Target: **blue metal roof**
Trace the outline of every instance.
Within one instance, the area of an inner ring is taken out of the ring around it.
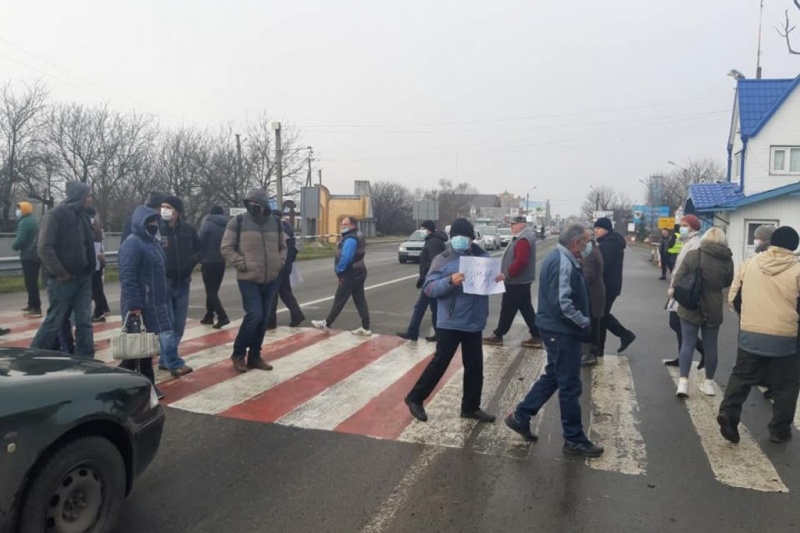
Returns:
[[[746,79],[738,80],[737,87],[737,94],[739,106],[740,127],[742,139],[755,136],[776,112],[800,82],[800,76],[794,79]]]
[[[689,187],[689,193],[696,211],[714,211],[721,207],[731,204],[745,198],[740,189],[738,184],[734,183],[724,182],[722,183],[703,183],[691,184]]]
[[[727,209],[734,209],[759,202],[790,194],[796,194],[800,193],[800,180],[798,182],[781,187],[765,191],[749,196],[743,196],[739,199],[731,203],[724,206]]]

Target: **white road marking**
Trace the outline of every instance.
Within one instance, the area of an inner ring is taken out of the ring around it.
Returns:
[[[713,397],[703,395],[699,390],[700,379],[699,372],[692,372],[690,379],[689,399],[675,401],[684,401],[707,456],[716,479],[721,483],[731,486],[765,492],[789,492],[771,462],[758,445],[744,424],[739,424],[740,441],[737,445],[730,443],[721,436],[716,419],[722,393],[716,385],[717,395]],[[679,377],[679,370],[675,367],[667,367],[676,385]]]
[[[331,430],[347,419],[393,383],[398,380],[435,349],[433,345],[429,345],[409,342],[394,349],[305,403],[278,420],[282,424],[299,427]]]
[[[614,355],[606,355],[598,360],[598,364],[592,368],[592,383],[590,423],[590,440],[604,447],[604,453],[600,458],[587,460],[587,464],[592,468],[600,470],[618,472],[631,475],[641,475],[646,473],[647,457],[645,442],[639,430],[638,404],[628,358]]]
[[[344,351],[366,342],[368,338],[345,334],[339,334],[327,340],[297,351],[289,356],[282,358],[272,371],[249,372],[223,382],[175,402],[170,406],[189,411],[208,414],[216,414],[224,411],[283,382],[296,376],[326,360],[331,358]]]
[[[463,380],[464,370],[462,367],[440,390],[425,408],[429,418],[425,423],[414,421],[404,431],[398,439],[399,441],[416,442],[431,445],[462,448],[477,424],[476,420],[460,418],[460,409],[463,390]],[[501,379],[513,359],[510,350],[499,347],[488,347],[484,348],[484,361],[483,402],[495,395]],[[494,423],[503,423],[501,419]]]

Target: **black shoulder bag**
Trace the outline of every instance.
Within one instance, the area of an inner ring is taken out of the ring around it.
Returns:
[[[699,310],[701,304],[702,286],[702,268],[701,266],[702,252],[698,247],[698,265],[695,270],[683,278],[675,285],[673,296],[676,301],[683,307],[691,311]]]

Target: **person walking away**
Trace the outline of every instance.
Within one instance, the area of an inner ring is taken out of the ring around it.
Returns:
[[[105,322],[105,317],[110,314],[110,310],[104,290],[104,271],[105,265],[104,234],[101,223],[94,208],[90,207],[86,212],[90,218],[94,240],[95,259],[94,270],[92,276],[92,298],[95,305],[92,320],[93,323]]]
[[[688,380],[698,332],[702,331],[702,338],[705,350],[705,378],[700,387],[700,391],[709,396],[715,396],[714,377],[718,360],[718,338],[719,328],[723,321],[723,298],[722,291],[731,285],[734,274],[732,254],[727,245],[724,232],[718,228],[710,228],[702,238],[699,249],[688,252],[674,276],[676,284],[699,269],[702,279],[700,303],[698,309],[692,310],[679,304],[677,312],[680,318],[683,342],[680,353],[680,376],[676,395],[680,397],[688,397]]]
[[[167,196],[164,192],[157,191],[150,192],[144,206],[154,209],[159,210],[164,199]],[[121,232],[120,241],[121,244],[132,232],[132,223],[133,213],[126,219]]]
[[[762,225],[757,227],[754,233],[754,253],[756,254],[761,253],[767,250],[771,244],[771,237],[776,228],[774,225]],[[764,388],[763,395],[765,399],[772,400],[772,392],[771,392],[767,376],[763,376],[761,381],[758,385]]]
[[[173,311],[169,295],[170,291],[166,276],[166,258],[162,247],[156,238],[159,228],[160,212],[145,206],[137,206],[132,217],[132,235],[121,243],[118,256],[119,276],[121,291],[120,311],[123,321],[129,321],[125,324],[129,329],[137,318],[148,332],[155,333],[161,336],[172,338],[171,331],[173,327]],[[138,359],[124,360],[118,366],[131,370],[138,371],[156,385],[151,356]],[[163,393],[156,388],[159,399],[163,397]]]
[[[622,353],[636,338],[635,334],[623,326],[620,322],[611,312],[614,303],[621,293],[622,288],[624,253],[626,246],[625,238],[614,230],[610,218],[605,217],[597,220],[594,225],[594,232],[603,257],[604,271],[604,283],[606,291],[605,309],[600,331],[600,346],[602,350],[598,355],[605,353],[605,344],[608,331],[620,338],[621,344],[617,352]]]
[[[438,307],[437,324],[437,341],[435,354],[405,399],[412,416],[423,422],[429,420],[422,404],[430,395],[444,374],[460,345],[464,369],[461,417],[491,423],[495,421],[495,417],[480,408],[483,383],[483,349],[481,335],[485,327],[489,312],[488,296],[463,293],[464,274],[459,272],[460,257],[489,257],[488,253],[472,241],[476,238],[474,228],[468,220],[461,218],[451,223],[450,238],[445,251],[434,258],[422,289],[435,300]],[[501,273],[496,281],[502,280]]]
[[[181,199],[175,196],[168,196],[162,202],[160,211],[161,219],[159,231],[166,259],[166,275],[170,289],[168,295],[173,314],[172,329],[159,336],[161,343],[160,367],[169,371],[173,377],[180,377],[193,371],[179,355],[179,346],[184,333],[188,312],[192,272],[203,252],[202,245],[195,229],[189,224],[182,221],[183,203]]]
[[[64,202],[47,212],[43,217],[38,237],[37,251],[44,270],[50,299],[48,311],[32,342],[31,348],[52,349],[59,340],[59,332],[69,325],[70,314],[75,313],[75,355],[84,358],[94,358],[94,347],[91,317],[91,281],[95,264],[94,237],[89,218],[85,211],[93,204],[90,188],[87,184],[76,181],[66,183],[66,198]]]
[[[680,251],[675,261],[673,273],[677,271],[686,256],[690,251],[698,249],[701,243],[701,237],[700,233],[701,223],[695,215],[687,215],[681,218],[678,231],[679,235]],[[666,307],[669,314],[669,326],[676,334],[678,350],[679,355],[683,344],[683,336],[680,318],[678,314],[678,304],[669,294],[669,290],[674,287],[674,279],[671,279],[668,290],[668,299]],[[698,336],[695,341],[695,348],[701,355],[698,371],[704,369],[705,365],[704,355],[705,349],[702,341]],[[680,366],[680,356],[662,361],[667,366]]]
[[[768,425],[770,442],[785,443],[791,439],[800,382],[800,362],[798,326],[800,319],[800,263],[795,253],[800,243],[800,238],[794,228],[782,225],[773,232],[769,248],[744,262],[740,267],[728,295],[729,305],[734,306],[739,294],[741,298],[741,315],[737,357],[720,406],[717,419],[722,436],[734,444],[739,442],[738,426],[743,405],[751,389],[766,375],[773,394],[772,417]]]
[[[233,366],[236,371],[243,373],[249,369],[272,370],[272,366],[261,358],[261,351],[269,317],[277,290],[276,282],[287,256],[286,236],[278,219],[272,216],[267,193],[261,189],[251,189],[243,202],[247,212],[231,219],[226,226],[221,245],[221,252],[224,258],[233,265],[237,272],[237,280],[245,314],[235,340],[231,357]]]
[[[437,323],[437,305],[435,299],[430,298],[422,288],[426,277],[430,269],[433,259],[445,250],[448,237],[446,233],[436,229],[435,223],[431,220],[426,220],[420,225],[420,230],[425,236],[424,244],[420,254],[419,269],[419,277],[416,282],[416,288],[420,291],[412,313],[412,316],[406,331],[397,333],[398,337],[415,342],[419,337],[421,324],[426,310],[430,306],[434,335],[425,338],[430,342],[434,342],[438,340],[436,333]]]
[[[681,240],[680,228],[680,224],[676,224],[670,234],[668,246],[666,251],[667,267],[670,273],[674,273],[677,258],[682,249],[683,243]]]
[[[362,233],[358,230],[357,221],[353,216],[343,218],[341,225],[341,233],[342,237],[339,243],[334,266],[335,273],[339,281],[332,307],[326,319],[311,321],[314,327],[324,330],[330,328],[351,296],[361,319],[361,327],[350,332],[355,335],[371,336],[369,311],[364,288],[367,275],[367,270],[364,260],[366,252],[366,242]]]
[[[277,280],[277,297],[273,299],[273,307],[268,322],[267,329],[275,329],[277,326],[277,315],[278,297],[281,300],[290,312],[290,327],[297,327],[306,319],[293,293],[291,281],[291,274],[294,263],[299,252],[298,249],[294,229],[286,216],[281,222],[283,231],[286,236],[287,251],[286,260]]]
[[[580,400],[582,389],[580,370],[582,351],[582,342],[590,339],[591,329],[589,294],[581,270],[579,259],[588,256],[589,234],[583,224],[572,224],[560,233],[558,245],[545,259],[542,265],[538,296],[539,310],[537,320],[547,352],[547,362],[544,373],[534,384],[526,396],[505,419],[506,425],[530,442],[538,439],[530,430],[530,419],[538,414],[547,401],[558,390],[564,440],[563,453],[588,457],[599,457],[604,452],[603,448],[592,443],[585,434],[582,426]]]
[[[222,207],[214,206],[202,222],[198,235],[203,252],[200,258],[202,278],[206,295],[206,312],[200,323],[207,325],[213,325],[214,329],[220,329],[230,323],[229,319],[219,297],[219,291],[225,274],[226,264],[221,252],[221,243],[228,220]],[[214,321],[215,314],[217,318],[216,325]]]
[[[659,255],[661,267],[661,276],[658,280],[666,280],[667,269],[672,273],[672,267],[670,263],[668,250],[675,244],[676,236],[669,228],[661,228],[661,241],[659,245]]]
[[[513,239],[504,252],[501,262],[501,271],[504,276],[506,290],[502,297],[501,311],[497,327],[491,336],[483,339],[483,344],[498,346],[503,346],[503,338],[509,331],[518,311],[522,314],[530,334],[530,338],[523,341],[522,346],[528,348],[543,348],[539,331],[535,323],[536,315],[531,298],[531,286],[536,277],[536,236],[527,224],[526,216],[518,216],[513,219],[511,227]]]
[[[15,214],[17,222],[15,239],[12,244],[12,250],[18,251],[23,271],[24,282],[28,296],[26,308],[22,309],[24,317],[33,318],[38,318],[42,316],[39,283],[40,262],[37,251],[39,223],[33,212],[33,207],[31,203],[24,201],[17,204]]]
[[[591,333],[588,348],[584,353],[581,365],[587,367],[598,363],[597,358],[600,354],[600,347],[599,334],[605,308],[605,287],[603,279],[603,259],[599,247],[595,246],[592,232],[587,227],[586,232],[589,239],[586,250],[580,260],[581,270],[588,289],[590,303]]]

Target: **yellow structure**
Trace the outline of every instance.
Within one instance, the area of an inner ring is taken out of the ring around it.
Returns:
[[[356,217],[359,221],[359,228],[365,236],[374,236],[374,222],[370,194],[370,185],[368,181],[355,181],[355,195],[333,195],[325,185],[317,185],[319,192],[319,202],[316,231],[318,235],[331,236],[326,239],[331,243],[336,242],[336,238],[339,234],[342,219],[348,216]]]

